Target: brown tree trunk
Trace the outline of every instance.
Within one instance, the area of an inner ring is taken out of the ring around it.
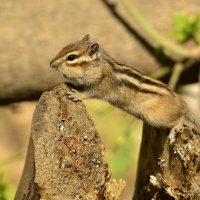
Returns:
[[[66,98],[65,93],[68,89],[64,84],[57,87],[52,91],[46,92],[42,95],[36,108],[33,117],[30,141],[25,165],[23,173],[15,198],[15,200],[34,200],[38,199],[51,200],[61,200],[65,199],[72,200],[80,199],[95,200],[100,199],[112,200],[119,199],[124,187],[124,181],[110,180],[111,174],[106,163],[105,162],[103,156],[103,147],[99,136],[90,118],[86,112],[84,105],[80,102],[74,103]]]
[[[169,144],[168,139],[169,130],[156,129],[145,124],[144,128],[142,141],[141,145],[137,176],[136,188],[133,200],[180,200],[199,200],[200,198],[200,134],[183,125],[182,129],[177,132],[176,136],[176,140],[173,144]]]

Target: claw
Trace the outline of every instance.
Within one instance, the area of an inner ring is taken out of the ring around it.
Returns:
[[[75,90],[77,89],[71,88],[71,92],[75,93],[79,93],[79,91]]]
[[[71,90],[66,93],[68,94],[66,94],[68,98],[75,102],[79,101],[83,99],[81,93],[78,91],[74,89],[71,89]]]

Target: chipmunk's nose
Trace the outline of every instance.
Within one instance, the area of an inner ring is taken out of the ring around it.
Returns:
[[[57,60],[53,59],[50,63],[50,67],[53,68],[57,68],[58,64],[59,63],[55,61]]]

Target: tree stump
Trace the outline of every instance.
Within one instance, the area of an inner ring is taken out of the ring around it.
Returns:
[[[144,127],[139,159],[137,177],[135,194],[133,199],[136,200],[199,200],[200,198],[200,133],[193,130],[188,127],[183,125],[181,129],[177,131],[176,136],[176,140],[172,145],[168,141],[169,130],[160,129],[156,129],[145,124]]]
[[[92,121],[86,111],[84,106],[81,101],[76,103],[67,99],[65,95],[68,89],[64,83],[51,91],[43,93],[34,112],[30,139],[27,156],[23,173],[15,198],[15,200],[36,200],[40,199],[47,200],[61,200],[65,199],[70,200],[105,200],[115,200],[120,199],[120,196],[124,187],[124,181],[121,180],[117,181],[111,179],[111,172],[109,171],[107,163],[105,163],[103,156],[104,149],[99,136]]]

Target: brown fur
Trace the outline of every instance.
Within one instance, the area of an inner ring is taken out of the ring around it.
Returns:
[[[67,82],[72,84],[77,88],[82,88],[82,90],[78,92],[74,90],[68,94],[68,97],[75,101],[80,99],[93,98],[101,99],[110,103],[145,121],[154,126],[159,127],[172,127],[179,123],[183,118],[192,121],[191,117],[190,117],[188,108],[185,102],[175,93],[169,89],[167,85],[144,75],[132,68],[124,65],[119,64],[105,52],[102,48],[95,48],[95,52],[91,52],[91,46],[95,43],[91,41],[90,35],[86,35],[82,40],[71,44],[62,49],[60,53],[55,57],[51,63],[51,66],[62,72],[65,77]],[[66,60],[66,55],[74,51],[78,51],[79,58],[71,62]],[[96,47],[98,47],[96,42]]]

